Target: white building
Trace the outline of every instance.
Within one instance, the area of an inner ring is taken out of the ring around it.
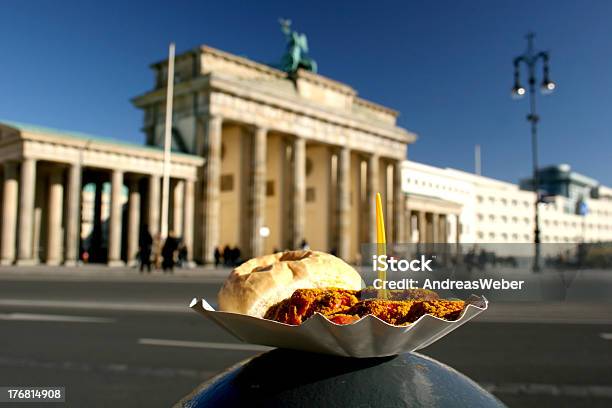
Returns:
[[[521,190],[518,185],[449,168],[440,168],[410,161],[405,161],[402,168],[402,187],[407,195],[407,204],[411,242],[450,242],[471,243],[532,243],[534,232],[535,195],[532,191]],[[563,243],[612,241],[612,188],[598,185],[594,196],[584,197],[583,201],[589,210],[585,217],[576,213],[576,201],[560,195],[547,197],[547,203],[540,203],[540,219],[541,243]],[[419,216],[423,221],[425,229],[419,228]],[[457,215],[460,222],[459,234],[457,235]]]

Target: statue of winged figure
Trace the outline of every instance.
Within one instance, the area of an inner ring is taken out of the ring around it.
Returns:
[[[281,60],[281,69],[286,72],[290,73],[294,73],[300,68],[317,73],[317,63],[308,56],[308,44],[306,34],[301,34],[291,29],[292,20],[286,19],[279,19],[279,23],[281,24],[281,29],[285,36],[287,41],[287,49]]]

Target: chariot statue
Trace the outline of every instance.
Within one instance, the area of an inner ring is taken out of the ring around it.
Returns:
[[[285,36],[287,41],[287,46],[286,51],[281,60],[281,69],[291,75],[301,68],[316,73],[317,71],[317,66],[316,62],[308,56],[308,46],[306,34],[301,34],[291,29],[291,20],[285,19],[280,19],[281,29]]]

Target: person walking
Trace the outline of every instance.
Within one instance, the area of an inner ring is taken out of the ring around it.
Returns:
[[[178,248],[178,242],[173,233],[170,233],[166,239],[161,251],[161,254],[163,258],[162,263],[162,268],[164,272],[172,273],[175,263],[175,255]]]
[[[161,235],[162,234],[158,233],[153,237],[152,252],[152,261],[154,269],[157,270],[161,267],[162,255],[161,256],[162,246],[162,242]]]
[[[148,228],[148,225],[144,224],[142,227],[139,238],[139,250],[140,272],[143,273],[144,271],[144,267],[147,266],[147,272],[150,273],[151,271],[151,252],[153,240]]]
[[[187,246],[185,244],[183,239],[179,239],[178,248],[178,265],[181,269],[187,266],[188,252]]]
[[[216,247],[215,248],[214,253],[215,267],[218,267],[221,261],[221,251],[220,251],[218,246]]]
[[[229,245],[226,245],[223,250],[222,257],[223,257],[224,265],[227,266],[231,266],[232,258],[232,253],[231,249]]]
[[[241,262],[241,251],[239,247],[237,246],[235,246],[233,251],[234,259],[234,266],[239,266]]]

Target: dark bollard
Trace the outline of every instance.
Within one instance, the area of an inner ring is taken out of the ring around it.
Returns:
[[[276,349],[240,363],[200,386],[175,406],[183,408],[226,407],[371,407],[505,407],[502,403],[466,376],[439,362],[417,353],[408,353],[391,357],[363,359],[340,357],[281,349]]]

